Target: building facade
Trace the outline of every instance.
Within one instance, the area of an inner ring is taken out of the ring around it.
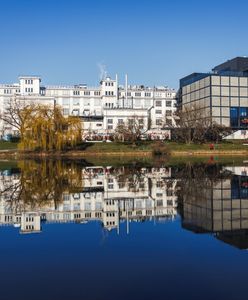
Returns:
[[[153,129],[170,128],[175,125],[174,116],[176,108],[176,91],[167,87],[157,87],[133,86],[127,84],[127,79],[125,86],[119,85],[117,75],[114,80],[109,77],[104,78],[97,87],[89,87],[85,84],[80,84],[72,86],[42,86],[40,76],[20,76],[18,84],[0,84],[0,113],[3,113],[8,103],[14,99],[26,101],[36,101],[58,105],[62,108],[63,114],[65,116],[73,115],[81,118],[84,124],[84,128],[86,136],[90,132],[97,134],[113,133],[117,125],[127,122],[131,117],[135,117],[140,120],[141,128],[145,132],[149,129]],[[2,122],[0,127],[2,137],[8,133],[11,133],[11,128]]]
[[[202,118],[207,117],[211,118],[211,121],[224,126],[231,127],[234,131],[238,131],[242,130],[243,135],[247,134],[246,130],[248,129],[248,58],[244,57],[237,57],[213,68],[211,73],[194,73],[181,79],[180,82],[180,104],[183,109],[189,109],[193,107],[201,112],[200,114]]]
[[[116,169],[109,167],[94,166],[96,167],[85,167],[81,169],[81,181],[80,188],[64,191],[59,202],[52,197],[45,201],[39,198],[30,203],[29,199],[24,198],[20,199],[19,194],[22,191],[28,195],[29,193],[30,185],[23,184],[20,172],[4,171],[0,171],[0,226],[14,226],[20,229],[20,233],[37,233],[42,231],[42,223],[62,223],[75,222],[83,224],[92,221],[97,221],[101,222],[104,228],[108,230],[114,229],[119,231],[120,223],[124,221],[127,222],[127,230],[129,233],[129,224],[133,221],[137,222],[141,221],[150,220],[160,221],[168,219],[173,219],[177,213],[177,197],[176,192],[177,182],[172,176],[170,168],[142,168],[133,173],[129,173],[130,170],[123,167]]]

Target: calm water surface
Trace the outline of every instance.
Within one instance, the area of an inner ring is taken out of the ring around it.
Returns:
[[[6,163],[1,167],[0,180],[1,197],[0,202],[0,283],[1,299],[194,299],[247,299],[247,281],[248,259],[247,255],[248,241],[248,168],[244,166],[209,164],[184,164],[176,166],[142,166],[136,165],[116,167],[87,166],[87,163],[52,161],[45,162],[23,161],[9,167]]]

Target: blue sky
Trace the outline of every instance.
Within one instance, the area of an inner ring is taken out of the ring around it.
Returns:
[[[248,2],[240,0],[233,1],[229,0],[187,1],[173,0],[169,1],[153,0],[107,0],[103,1],[97,0],[85,1],[81,0],[0,0],[0,83],[9,83],[17,81],[17,76],[21,74],[37,74],[42,76],[44,84],[66,84],[87,83],[91,85],[97,85],[99,80],[99,64],[105,64],[110,77],[119,74],[120,80],[124,81],[124,74],[128,73],[130,83],[150,85],[167,85],[177,88],[179,79],[184,76],[195,71],[208,71],[214,66],[232,57],[248,55],[248,41],[247,36],[248,20],[247,16]]]

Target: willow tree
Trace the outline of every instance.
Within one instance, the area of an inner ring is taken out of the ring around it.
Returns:
[[[15,99],[11,100],[4,113],[0,117],[5,122],[18,130],[20,137],[20,141],[19,148],[23,150],[32,150],[51,151],[53,150],[58,151],[66,149],[66,148],[75,146],[81,140],[82,134],[82,130],[80,118],[74,116],[64,117],[61,108],[57,106],[43,105],[32,102],[25,103],[24,101],[17,101]]]
[[[30,160],[18,161],[19,174],[16,174],[15,179],[10,181],[0,188],[0,196],[7,197],[10,201],[10,208],[15,210],[15,213],[20,213],[25,211],[25,209],[34,209],[56,207],[63,202],[63,195],[77,193],[81,192],[83,187],[82,172],[83,165],[74,161],[52,160],[42,160],[38,161]]]

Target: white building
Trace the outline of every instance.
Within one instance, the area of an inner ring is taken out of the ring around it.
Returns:
[[[29,185],[22,186],[20,173],[13,174],[7,171],[0,172],[0,226],[14,226],[20,228],[20,233],[37,233],[42,231],[41,222],[52,223],[62,223],[69,222],[86,223],[92,221],[100,221],[107,230],[116,229],[119,231],[120,223],[126,220],[127,224],[127,231],[130,232],[129,223],[147,220],[161,221],[175,218],[177,214],[177,181],[171,178],[171,168],[142,168],[136,173],[131,173],[127,177],[125,167],[120,168],[111,171],[111,167],[97,167],[82,167],[82,187],[77,191],[70,192],[68,191],[63,192],[61,201],[59,202],[52,198],[48,201],[40,202],[39,201],[30,203],[25,197],[20,200],[19,195],[21,189],[30,189]]]
[[[127,77],[125,86],[119,85],[117,75],[114,80],[109,77],[103,79],[98,87],[89,87],[85,84],[80,84],[72,86],[41,86],[41,78],[38,76],[19,76],[19,83],[13,84],[0,84],[0,113],[3,113],[7,104],[14,99],[21,99],[27,101],[40,101],[61,106],[65,116],[72,115],[79,116],[83,119],[85,133],[92,132],[95,134],[105,134],[108,132],[113,133],[117,125],[125,122],[132,117],[139,117],[144,132],[149,129],[153,130],[175,126],[175,121],[173,116],[176,109],[176,91],[167,87],[156,87],[132,86],[127,84]],[[2,137],[8,133],[11,133],[11,128],[2,122],[0,128]]]

